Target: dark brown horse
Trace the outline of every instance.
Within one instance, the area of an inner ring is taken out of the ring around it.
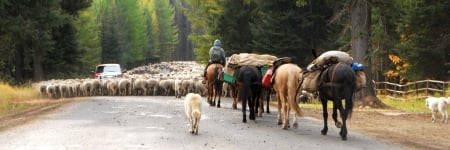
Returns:
[[[220,103],[222,91],[222,87],[223,81],[219,80],[219,72],[221,72],[223,68],[223,67],[221,64],[215,63],[208,66],[206,74],[206,82],[207,96],[207,100],[211,107],[212,106],[216,106],[216,99],[217,101],[217,107],[220,108]]]
[[[255,106],[259,106],[255,103],[260,100],[261,90],[261,82],[262,78],[260,70],[257,67],[253,66],[241,66],[237,74],[236,78],[238,95],[242,103],[243,121],[245,123],[247,122],[246,113],[247,104],[248,102],[249,113],[250,111],[249,118],[251,120],[255,120],[256,117],[255,112]]]
[[[319,98],[322,104],[323,109],[324,127],[321,132],[324,135],[326,135],[328,130],[327,122],[328,118],[327,107],[327,101],[330,100],[333,102],[333,112],[332,117],[335,122],[335,125],[339,128],[341,128],[340,135],[343,141],[347,139],[347,130],[346,121],[349,115],[351,115],[353,107],[353,94],[355,91],[355,73],[349,65],[344,63],[336,63],[338,64],[333,64],[326,68],[322,73],[319,80],[319,85],[318,89],[319,93]],[[337,112],[338,108],[342,119],[342,124],[337,118]],[[345,109],[342,103],[342,99],[346,100],[345,101]]]

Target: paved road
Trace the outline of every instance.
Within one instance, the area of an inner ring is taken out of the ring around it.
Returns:
[[[321,135],[322,121],[310,118],[299,118],[300,127],[283,130],[276,122],[276,112],[273,108],[271,114],[265,114],[254,121],[242,124],[242,114],[240,110],[232,110],[229,97],[224,99],[222,108],[209,107],[205,101],[203,105],[203,114],[199,131],[199,135],[195,136],[188,133],[188,123],[184,113],[183,100],[172,97],[91,97],[81,100],[76,100],[48,115],[24,125],[16,127],[0,133],[0,149],[43,149],[47,150],[58,149],[152,149],[165,149],[198,150],[203,149],[230,150],[267,149],[271,150],[308,149],[343,149],[347,150],[376,149],[403,149],[399,146],[387,144],[354,132],[349,127],[348,141],[341,141],[336,128],[331,125],[327,136]]]

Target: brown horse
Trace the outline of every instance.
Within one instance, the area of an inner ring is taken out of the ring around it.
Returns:
[[[214,64],[209,65],[206,72],[206,82],[207,96],[207,100],[211,107],[212,106],[216,106],[216,98],[217,100],[217,107],[220,108],[220,102],[222,91],[222,87],[223,81],[222,81],[218,79],[219,73],[220,72],[222,71],[223,67],[224,66],[218,63],[214,63]]]
[[[277,97],[278,101],[278,111],[277,118],[278,124],[283,124],[281,128],[286,129],[290,128],[289,121],[290,110],[293,109],[294,113],[293,124],[294,128],[298,126],[297,117],[301,115],[300,109],[298,105],[296,100],[297,96],[297,87],[301,84],[302,76],[302,72],[301,68],[294,64],[288,63],[282,65],[278,67],[274,81],[275,81],[273,87],[276,92]],[[282,122],[281,120],[281,115],[283,113],[284,117]]]

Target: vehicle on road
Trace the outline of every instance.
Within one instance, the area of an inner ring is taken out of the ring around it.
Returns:
[[[119,64],[99,64],[101,65],[97,65],[94,72],[94,78],[100,79],[111,78],[118,78],[122,77],[122,73],[126,70],[123,71]]]

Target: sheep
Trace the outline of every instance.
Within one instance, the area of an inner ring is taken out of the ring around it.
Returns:
[[[110,80],[107,84],[107,95],[112,96],[116,96],[116,95],[118,88],[118,84],[117,80]]]
[[[227,82],[223,82],[222,89],[222,96],[224,97],[228,97],[228,95],[230,88],[229,84]]]
[[[39,87],[39,91],[42,96],[47,96],[47,85],[45,84],[40,84]]]
[[[147,80],[143,79],[142,79],[138,78],[140,79],[135,79],[133,83],[133,91],[134,91],[136,95],[141,95],[146,96],[147,94]]]
[[[177,98],[181,98],[182,92],[183,91],[182,86],[182,80],[178,79],[176,79],[175,78],[174,83],[175,97]]]
[[[92,95],[94,92],[94,86],[92,82],[88,80],[84,81],[81,85],[81,90],[83,94],[83,96],[94,96]]]
[[[170,79],[165,79],[167,80],[161,80],[159,83],[159,87],[162,91],[162,93],[161,94],[165,96],[170,96],[168,95],[172,92],[170,91],[174,91],[174,82],[175,84],[174,80]]]
[[[204,81],[201,79],[194,79],[195,93],[197,93],[204,96],[205,94],[206,96],[206,91],[205,84],[201,83]]]
[[[148,84],[147,82],[148,95],[156,96],[159,84],[159,81],[157,79],[151,78],[147,80]]]
[[[125,96],[130,94],[128,93],[132,91],[130,89],[131,87],[131,81],[128,79],[121,79],[120,81],[119,79],[118,86],[119,93],[117,93],[121,96]]]
[[[69,85],[67,84],[60,84],[59,88],[60,92],[60,97],[63,98],[70,97],[70,94],[71,96],[69,89],[70,91]]]
[[[49,98],[55,98],[56,100],[57,96],[56,92],[56,88],[52,83],[50,86],[49,84],[46,88],[46,92]]]
[[[440,112],[442,116],[442,121],[443,123],[447,123],[448,117],[448,106],[450,101],[450,97],[447,98],[443,97],[428,97],[424,100],[426,100],[426,105],[432,112],[432,117],[431,119],[434,124],[436,119],[434,115],[438,112]]]
[[[194,92],[194,81],[191,79],[185,79],[181,81],[181,87],[180,90],[181,88],[180,92],[182,96],[183,95],[185,94]]]
[[[198,94],[192,93],[188,93],[185,98],[184,104],[185,106],[185,110],[190,126],[190,133],[193,134],[197,135],[201,118],[201,114],[202,106],[201,96]]]

